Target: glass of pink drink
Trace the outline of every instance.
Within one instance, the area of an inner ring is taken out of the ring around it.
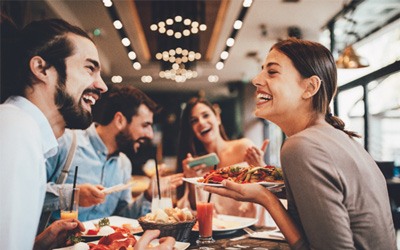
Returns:
[[[212,224],[213,216],[214,204],[208,201],[209,193],[204,191],[201,187],[196,187],[196,201],[197,217],[199,228],[199,239],[195,242],[199,245],[204,245],[216,242],[212,237]]]

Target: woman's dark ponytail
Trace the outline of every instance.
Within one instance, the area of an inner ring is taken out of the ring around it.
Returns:
[[[345,124],[339,117],[335,116],[333,116],[329,109],[328,111],[325,115],[325,121],[327,122],[335,128],[340,130],[342,131],[351,137],[355,137],[360,138],[362,137],[355,132],[346,130],[345,129]]]

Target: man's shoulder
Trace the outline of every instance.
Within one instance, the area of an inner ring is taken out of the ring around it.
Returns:
[[[16,130],[23,134],[24,130],[28,132],[34,129],[38,128],[38,125],[34,118],[28,114],[20,108],[11,104],[0,104],[0,117],[2,118],[3,122],[0,123],[1,131],[4,133],[11,130],[15,131]]]

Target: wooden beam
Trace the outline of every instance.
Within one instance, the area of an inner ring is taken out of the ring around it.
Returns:
[[[209,45],[206,52],[205,59],[207,61],[211,61],[212,57],[215,52],[216,47],[222,28],[224,19],[225,19],[229,4],[230,4],[230,0],[221,0],[220,8],[219,8],[212,35],[210,39]]]
[[[143,27],[141,23],[139,15],[137,10],[136,5],[134,0],[131,0],[130,3],[131,11],[136,32],[136,35],[138,39],[140,47],[140,50],[143,54],[143,58],[145,61],[149,61],[151,59],[151,55],[146,37],[144,33]]]

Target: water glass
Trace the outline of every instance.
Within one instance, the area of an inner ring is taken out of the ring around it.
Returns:
[[[153,214],[155,212],[159,209],[172,208],[171,187],[169,178],[165,178],[161,177],[160,180],[160,186],[161,196],[159,195],[157,182],[157,178],[153,178],[151,183],[152,191],[152,199],[151,210]]]

